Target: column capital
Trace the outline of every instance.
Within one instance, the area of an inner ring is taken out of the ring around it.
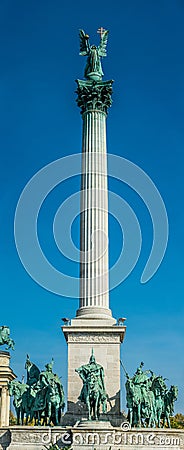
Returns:
[[[78,105],[81,109],[82,114],[88,111],[98,110],[107,114],[108,108],[111,106],[112,102],[111,96],[112,92],[112,88],[113,80],[105,81],[80,80],[76,80],[78,86],[76,92],[78,96],[76,100]]]

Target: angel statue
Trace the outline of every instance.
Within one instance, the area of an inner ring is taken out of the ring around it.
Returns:
[[[85,69],[84,75],[86,79],[98,81],[102,80],[103,74],[100,57],[101,58],[106,56],[106,50],[108,35],[109,31],[104,29],[102,27],[97,31],[100,35],[100,44],[97,48],[95,45],[90,45],[89,40],[89,35],[86,34],[83,30],[79,30],[80,42],[80,53],[78,53],[82,56],[88,56]]]

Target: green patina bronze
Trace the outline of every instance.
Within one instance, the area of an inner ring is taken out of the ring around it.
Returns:
[[[80,401],[86,404],[88,412],[88,419],[91,420],[99,420],[100,410],[101,405],[103,414],[106,414],[107,410],[107,395],[105,390],[104,379],[104,370],[102,366],[96,363],[95,357],[92,348],[92,353],[88,364],[83,365],[76,370],[83,382],[83,386],[79,398]]]
[[[167,421],[167,425],[170,429],[170,416],[172,416],[174,412],[174,403],[177,399],[178,393],[178,387],[173,385],[168,389],[166,385],[165,380],[162,376],[156,376],[151,370],[143,371],[144,362],[142,362],[131,379],[121,363],[126,375],[127,380],[125,384],[128,413],[128,419],[131,426],[139,427],[143,426],[154,427],[159,427],[164,426]]]
[[[95,111],[93,110],[101,111],[107,113],[108,108],[111,106],[112,102],[111,96],[112,92],[112,86],[113,82],[112,80],[106,81],[102,81],[103,73],[101,63],[101,57],[106,56],[106,49],[107,43],[108,31],[101,28],[98,31],[101,37],[100,44],[98,47],[89,44],[89,36],[82,30],[80,30],[80,55],[87,56],[87,61],[85,70],[84,75],[87,80],[76,80],[78,86],[76,91],[78,95],[77,102],[78,105],[81,109],[82,114],[88,111]]]
[[[113,81],[112,80],[104,82],[103,81],[99,82],[87,81],[81,80],[77,80],[77,85],[78,85],[76,93],[78,94],[77,103],[81,110],[82,114],[88,111],[93,110],[98,110],[107,113],[108,108],[111,106],[112,102],[111,96],[112,92],[112,85]]]
[[[84,74],[85,78],[89,80],[93,80],[98,81],[102,80],[103,74],[104,76],[101,63],[101,57],[105,57],[106,55],[106,50],[108,35],[108,31],[102,28],[101,27],[98,31],[100,35],[100,44],[97,48],[95,45],[90,45],[89,40],[89,35],[88,35],[82,30],[79,31],[80,41],[80,55],[83,56],[87,56],[87,61]]]
[[[45,425],[53,423],[55,425],[59,424],[60,417],[65,405],[64,402],[64,391],[60,379],[57,374],[53,373],[53,360],[45,366],[46,370],[41,372],[35,364],[30,361],[29,355],[27,355],[25,367],[27,371],[27,383],[22,383],[16,380],[9,383],[9,393],[15,397],[13,402],[16,410],[17,418],[17,424],[20,425],[20,418],[23,425],[25,414],[26,416],[26,424],[34,419],[36,425],[44,424]]]
[[[15,343],[13,339],[10,338],[10,328],[7,326],[0,326],[0,345],[7,345],[6,350],[10,349],[14,350]]]

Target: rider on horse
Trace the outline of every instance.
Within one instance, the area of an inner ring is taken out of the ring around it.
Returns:
[[[88,364],[82,366],[75,370],[79,375],[83,382],[83,386],[80,394],[78,398],[82,402],[86,404],[88,404],[89,396],[89,392],[91,392],[92,390],[92,385],[93,387],[93,393],[94,391],[97,392],[98,390],[99,396],[99,401],[102,406],[103,412],[104,413],[106,413],[106,403],[107,395],[105,390],[104,379],[104,371],[103,367],[99,364],[96,363],[96,361],[93,350],[92,348],[92,353],[90,357],[89,362]]]

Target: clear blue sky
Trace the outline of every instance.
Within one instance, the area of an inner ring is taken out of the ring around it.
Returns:
[[[140,222],[143,238],[143,246],[137,266],[127,280],[110,293],[111,308],[115,317],[127,316],[127,332],[123,347],[122,358],[128,372],[133,373],[142,359],[145,366],[169,379],[168,384],[177,384],[179,388],[179,398],[175,409],[184,413],[183,300],[183,220],[184,100],[184,65],[183,54],[184,32],[184,4],[182,0],[150,0],[92,1],[64,2],[60,0],[16,0],[1,0],[0,5],[0,142],[2,170],[1,174],[0,247],[1,269],[1,324],[8,324],[17,345],[10,364],[19,377],[23,374],[26,352],[42,368],[53,356],[55,360],[55,370],[62,376],[65,387],[67,376],[67,346],[60,330],[61,318],[65,316],[74,317],[78,304],[77,300],[62,298],[43,289],[30,278],[21,264],[14,245],[13,226],[15,209],[21,191],[32,176],[45,165],[61,157],[81,151],[81,121],[80,112],[75,103],[75,79],[83,77],[85,59],[79,56],[78,28],[84,28],[91,36],[91,42],[97,42],[96,30],[100,25],[110,30],[107,58],[102,61],[106,79],[114,79],[113,106],[108,115],[108,151],[125,157],[141,167],[153,179],[165,202],[169,218],[170,232],[168,248],[163,262],[155,276],[146,285],[140,284],[140,278],[151,248],[152,238],[152,228],[149,214],[144,204],[130,188],[110,179],[110,187],[127,201],[134,210]],[[56,267],[66,267],[67,271],[77,274],[79,270],[78,266],[63,260],[55,246],[52,234],[52,223],[54,215],[61,201],[79,188],[80,181],[78,177],[57,188],[44,203],[39,219],[39,233],[44,252]],[[110,263],[114,262],[119,253],[122,242],[122,238],[116,222],[110,219]],[[79,225],[77,220],[73,228],[74,241],[78,243]],[[124,380],[122,375],[122,408],[125,409]]]

